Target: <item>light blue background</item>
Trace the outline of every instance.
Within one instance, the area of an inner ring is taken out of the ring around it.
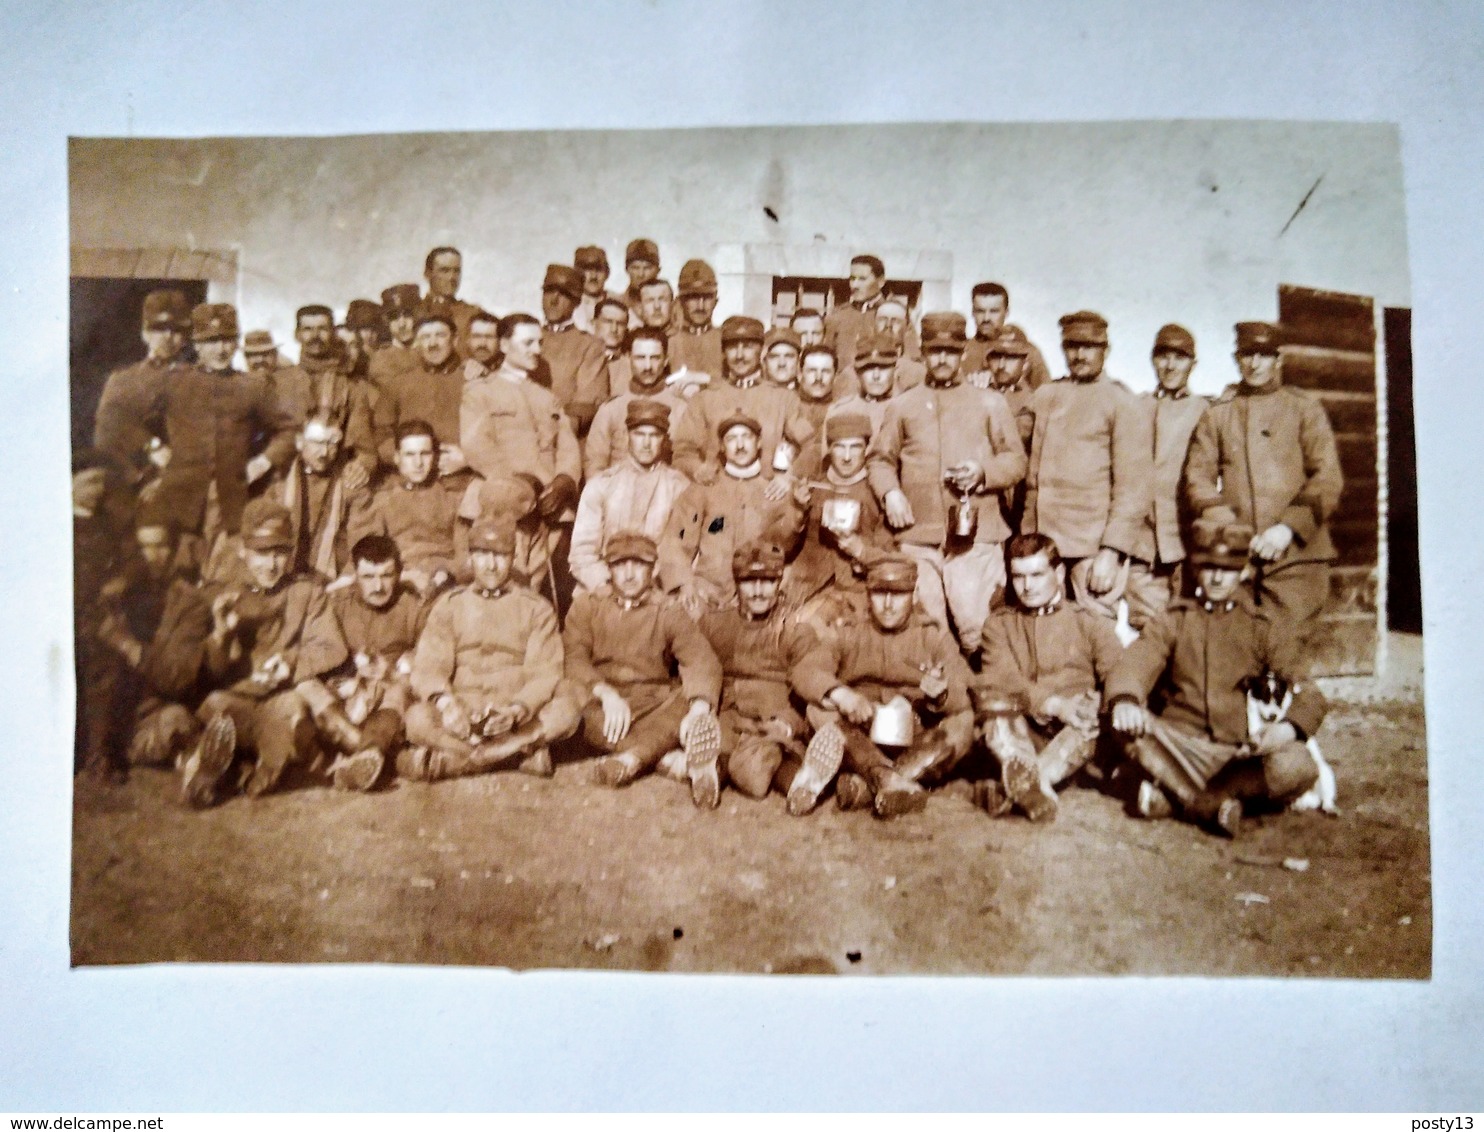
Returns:
[[[6,4],[0,11],[0,264],[0,450],[5,456],[0,763],[0,1110],[746,1107],[1479,1109],[1484,1106],[1479,898],[1481,767],[1473,707],[1484,699],[1476,642],[1484,638],[1476,484],[1482,392],[1477,354],[1484,133],[1478,89],[1484,25],[1478,4],[880,4],[737,3],[706,6],[657,1],[600,5],[305,4]],[[1430,984],[1170,980],[816,980],[545,974],[391,968],[162,968],[68,971],[70,699],[66,443],[67,135],[321,134],[407,130],[1172,117],[1252,117],[1398,121],[1402,130],[1412,252],[1436,890],[1435,977]]]

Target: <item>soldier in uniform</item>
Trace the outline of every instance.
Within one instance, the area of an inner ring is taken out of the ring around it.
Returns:
[[[572,734],[578,721],[566,699],[555,695],[562,677],[564,655],[555,613],[549,602],[510,579],[516,539],[512,523],[482,519],[474,524],[468,540],[473,583],[442,594],[429,610],[413,656],[410,679],[415,701],[404,715],[408,745],[396,758],[397,773],[404,778],[426,782],[511,767],[548,778],[554,770],[548,745]]]
[[[889,404],[868,452],[869,481],[903,550],[920,563],[918,599],[926,613],[946,627],[949,612],[961,649],[970,656],[979,650],[982,627],[993,597],[1004,581],[1003,543],[1010,533],[1005,517],[1005,495],[1025,477],[1026,457],[1006,401],[992,390],[979,390],[963,382],[960,366],[967,325],[962,315],[944,311],[923,316],[923,340],[929,368],[929,382],[897,395]]]
[[[1311,394],[1282,385],[1281,329],[1269,323],[1249,322],[1236,325],[1236,355],[1242,378],[1212,404],[1195,428],[1185,469],[1186,493],[1193,515],[1202,516],[1217,508],[1227,509],[1256,531],[1250,549],[1257,566],[1251,579],[1257,602],[1278,612],[1296,632],[1306,635],[1329,594],[1329,565],[1336,555],[1327,524],[1339,503],[1343,482],[1332,425],[1322,405]]]
[[[379,386],[384,386],[392,375],[417,364],[413,344],[416,329],[416,314],[421,302],[418,285],[410,283],[389,287],[381,292],[382,308],[390,339],[389,343],[372,354],[368,364],[368,377]]]
[[[470,317],[468,337],[468,358],[487,370],[497,367],[499,363],[498,339],[499,335],[499,319],[488,311],[480,310]]]
[[[801,346],[799,336],[791,329],[775,327],[767,331],[764,337],[762,359],[764,376],[767,380],[780,387],[792,391],[796,389],[799,374]]]
[[[840,770],[844,747],[828,737],[804,747],[807,726],[791,693],[789,675],[818,645],[813,631],[786,615],[779,598],[785,565],[782,547],[760,541],[737,548],[731,565],[737,591],[737,606],[705,615],[699,626],[721,662],[723,676],[719,716],[725,776],[740,792],[762,800],[774,788],[786,794],[789,813],[799,817],[813,810]]]
[[[668,427],[672,436],[687,403],[681,393],[666,380],[670,369],[666,351],[669,338],[657,329],[642,327],[628,332],[627,376],[624,391],[616,393],[598,409],[585,442],[583,454],[585,475],[589,480],[623,460],[629,440],[628,407],[636,399],[663,403],[670,411]]]
[[[337,579],[348,562],[348,525],[351,512],[362,507],[367,490],[352,474],[357,465],[344,453],[342,435],[335,420],[317,412],[302,424],[295,439],[297,454],[280,480],[271,485],[266,494],[282,503],[290,516],[293,542],[289,568],[292,574],[317,574],[325,583]]]
[[[372,534],[393,538],[400,552],[401,578],[426,599],[458,577],[455,531],[462,491],[437,475],[438,449],[431,424],[414,419],[400,423],[396,435],[395,475],[385,477],[372,494],[362,493],[353,499],[347,535],[353,544]]]
[[[1065,568],[1054,542],[1040,533],[1012,537],[1006,548],[1015,603],[1002,606],[989,619],[984,629],[983,672],[972,691],[985,744],[1000,762],[1001,782],[977,784],[976,799],[993,817],[1005,814],[1015,805],[1034,821],[1054,820],[1058,809],[1056,790],[1093,757],[1099,732],[1101,688],[1124,652],[1112,623],[1066,600]]]
[[[866,576],[870,616],[848,622],[826,636],[791,672],[792,685],[808,706],[806,716],[815,733],[810,745],[842,746],[845,769],[835,787],[841,809],[872,807],[881,818],[922,810],[927,800],[921,781],[942,778],[969,752],[973,736],[973,713],[967,691],[969,672],[948,630],[922,616],[912,602],[919,567],[912,558],[893,556],[874,562]],[[894,718],[893,735],[874,729],[880,711],[882,724]],[[882,743],[899,747],[895,759],[882,750]],[[901,698],[910,706],[904,714],[896,701]]]
[[[735,595],[730,562],[737,548],[762,536],[783,544],[793,543],[802,524],[803,510],[790,491],[774,499],[762,474],[761,423],[739,412],[722,420],[717,427],[720,472],[690,485],[675,502],[660,548],[659,577],[665,592],[676,594],[693,617],[728,604]]]
[[[808,421],[816,436],[824,437],[824,421],[836,402],[837,362],[833,350],[822,344],[803,347],[799,364],[799,373],[796,389],[802,415]]]
[[[1034,415],[1032,409],[1033,389],[1026,376],[1032,347],[1017,326],[1007,328],[984,348],[984,369],[976,373],[965,370],[968,383],[980,388],[993,389],[1003,396],[1016,419],[1023,442],[1029,451],[1034,429]]]
[[[841,392],[827,413],[827,417],[846,412],[862,412],[871,422],[873,436],[880,427],[885,416],[886,408],[895,393],[897,355],[891,340],[879,335],[870,335],[858,339],[853,366],[840,375],[836,384]]]
[[[1153,392],[1140,395],[1139,401],[1151,418],[1153,462],[1152,500],[1131,559],[1126,591],[1130,624],[1137,630],[1158,616],[1182,590],[1181,565],[1185,557],[1185,536],[1188,525],[1181,496],[1182,475],[1194,430],[1210,403],[1208,398],[1189,392],[1189,377],[1196,360],[1195,340],[1186,328],[1172,323],[1159,328],[1151,355],[1158,386]]]
[[[347,308],[345,326],[356,334],[363,357],[368,360],[387,345],[391,337],[384,312],[380,303],[369,299],[359,298],[351,301]]]
[[[672,332],[669,350],[672,368],[706,375],[713,381],[721,380],[723,363],[720,331],[713,323],[718,291],[716,275],[708,263],[695,258],[682,266],[678,279],[678,296],[683,316],[679,328]]]
[[[724,356],[725,380],[710,384],[692,397],[674,433],[674,465],[698,483],[714,482],[720,470],[718,425],[725,419],[741,414],[760,423],[762,443],[761,457],[764,479],[791,467],[794,456],[804,451],[814,435],[792,392],[763,379],[759,368],[765,332],[760,320],[735,315],[725,320],[721,328]],[[780,498],[787,490],[781,486],[772,493]]]
[[[1195,521],[1190,558],[1199,582],[1191,599],[1175,599],[1126,651],[1104,688],[1114,728],[1128,738],[1128,753],[1152,780],[1141,785],[1138,811],[1148,818],[1168,815],[1172,796],[1185,816],[1230,837],[1238,833],[1245,801],[1285,802],[1301,796],[1317,780],[1317,768],[1304,742],[1318,730],[1328,707],[1323,693],[1309,680],[1298,642],[1285,623],[1255,606],[1244,583],[1254,531],[1245,523],[1203,518]],[[1266,669],[1287,682],[1294,694],[1285,720],[1269,724],[1250,744],[1245,678],[1258,678]],[[1155,714],[1145,705],[1156,690],[1164,706]]]
[[[560,403],[579,438],[585,435],[598,406],[608,396],[607,375],[603,349],[597,339],[574,325],[572,316],[583,297],[583,275],[575,268],[554,264],[548,266],[542,289],[542,306],[545,323],[541,338],[541,358],[550,371],[552,392]]]
[[[720,693],[721,667],[711,647],[685,612],[656,592],[652,580],[658,552],[652,539],[634,532],[619,532],[610,537],[604,551],[610,582],[575,598],[565,627],[566,673],[582,704],[583,736],[592,747],[608,753],[594,765],[596,779],[617,788],[654,769],[667,752],[679,746],[685,753],[686,772],[696,806],[713,809],[720,800],[720,732],[715,713]]]
[[[639,311],[642,285],[658,277],[660,270],[660,260],[657,244],[648,238],[637,238],[630,241],[625,251],[625,269],[630,282],[622,296],[630,311],[630,326],[640,325]]]
[[[354,491],[366,486],[379,465],[377,430],[383,431],[388,444],[393,423],[380,391],[366,379],[349,375],[344,343],[337,340],[332,310],[326,306],[315,304],[299,307],[295,317],[295,336],[301,346],[298,364],[280,368],[273,375],[273,383],[282,408],[298,429],[315,416],[339,428],[354,470],[347,469],[347,485]],[[377,419],[373,422],[372,397],[376,401]]]
[[[628,306],[618,299],[607,296],[596,303],[593,333],[603,347],[607,379],[607,395],[610,399],[628,390],[630,371],[627,349],[629,327]]]
[[[424,276],[428,290],[420,303],[423,310],[445,314],[454,330],[454,343],[461,353],[467,350],[466,340],[469,320],[481,308],[456,297],[462,277],[462,255],[456,248],[444,246],[432,249],[425,259]]]
[[[439,475],[456,476],[468,467],[461,444],[461,402],[465,392],[464,360],[455,347],[455,324],[451,315],[440,310],[420,309],[417,315],[414,342],[416,364],[388,375],[382,387],[390,404],[394,427],[413,419],[428,422],[435,430],[439,453]]]
[[[1108,345],[1107,322],[1097,313],[1084,311],[1064,316],[1060,322],[1070,377],[1040,386],[1031,399],[1034,422],[1022,531],[1045,533],[1055,542],[1068,565],[1071,586],[1078,602],[1113,619],[1126,582],[1129,557],[1136,553],[1150,502],[1152,455],[1149,421],[1131,391],[1103,371]]]
[[[639,533],[656,542],[664,535],[675,502],[690,486],[690,481],[665,460],[672,408],[662,401],[627,396],[625,401],[626,455],[618,462],[591,476],[582,491],[573,527],[569,561],[570,571],[580,587],[593,591],[611,581],[604,551],[608,541],[619,532]]]
[[[881,260],[875,256],[862,254],[852,258],[849,271],[850,300],[845,306],[837,307],[825,317],[825,342],[834,349],[838,357],[853,357],[857,339],[868,334],[877,332],[876,313],[884,298],[885,268]]]
[[[971,296],[975,333],[965,349],[964,372],[972,374],[988,369],[994,345],[1008,337],[1026,344],[1024,368],[1021,379],[1029,390],[1033,390],[1052,379],[1040,350],[1030,342],[1020,327],[1007,323],[1009,304],[1008,290],[1000,283],[982,282],[974,285]]]
[[[793,312],[788,326],[800,335],[801,348],[806,349],[813,346],[825,344],[825,322],[823,314],[817,309],[810,307],[800,307]]]
[[[161,425],[159,419],[170,379],[190,365],[185,349],[192,328],[191,309],[184,295],[175,289],[148,292],[143,305],[141,335],[147,351],[144,360],[110,373],[105,382],[95,418],[94,446],[109,456],[118,470],[132,486],[155,472],[150,457],[158,445]]]
[[[313,657],[313,662],[302,662],[295,691],[309,709],[321,744],[337,754],[328,772],[340,788],[370,790],[382,779],[388,758],[396,752],[403,735],[403,716],[412,698],[409,680],[411,657],[422,623],[424,604],[416,592],[401,582],[401,561],[396,543],[382,535],[369,535],[356,542],[351,551],[354,584],[330,589],[306,628],[301,658]]]
[[[596,334],[597,305],[610,296],[605,287],[610,275],[610,268],[606,254],[602,248],[594,246],[584,246],[576,249],[572,266],[582,274],[582,296],[573,315],[573,321],[577,328],[591,334]]]
[[[675,316],[676,312],[673,289],[667,280],[656,278],[644,282],[639,289],[639,304],[637,309],[638,325],[662,330],[668,334],[675,330]]]
[[[268,330],[260,329],[247,332],[243,339],[242,350],[248,371],[252,372],[259,371],[271,374],[279,368],[281,360],[277,344]]]

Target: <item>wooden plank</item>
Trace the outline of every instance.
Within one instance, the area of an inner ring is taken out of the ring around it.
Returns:
[[[1378,520],[1374,517],[1367,519],[1348,520],[1330,523],[1330,531],[1337,553],[1336,564],[1341,566],[1374,565],[1378,562]]]
[[[1377,606],[1378,580],[1376,568],[1371,566],[1333,567],[1330,577],[1330,595],[1324,610],[1326,614],[1345,614],[1366,613],[1375,614]]]
[[[135,267],[139,259],[138,249],[74,247],[70,255],[70,272],[73,277],[88,278],[134,278]]]
[[[1335,432],[1367,433],[1374,434],[1378,425],[1375,393],[1342,392],[1319,389],[1315,394],[1325,409]]]
[[[1302,389],[1376,395],[1376,359],[1373,353],[1344,351],[1306,346],[1285,346],[1282,351],[1284,383]]]
[[[1339,433],[1335,438],[1341,469],[1347,480],[1373,478],[1377,477],[1378,458],[1377,439],[1374,434]]]
[[[1356,616],[1322,616],[1307,641],[1313,676],[1368,675],[1375,671],[1375,660],[1379,642],[1378,622],[1374,613]]]
[[[1375,352],[1375,321],[1373,300],[1369,297],[1280,284],[1278,298],[1279,319],[1290,341],[1307,345],[1362,352]]]
[[[1378,497],[1378,482],[1375,477],[1351,479],[1347,478],[1337,507],[1331,518],[1332,522],[1363,519],[1376,520],[1379,512]]]
[[[135,267],[134,278],[147,279],[170,279],[170,264],[173,257],[171,249],[165,248],[147,248],[141,249],[138,262]]]

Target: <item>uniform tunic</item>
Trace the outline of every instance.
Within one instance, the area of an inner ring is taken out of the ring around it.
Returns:
[[[682,416],[687,406],[685,398],[673,387],[662,384],[656,390],[645,392],[623,391],[598,407],[583,446],[584,474],[589,480],[609,468],[623,461],[627,453],[628,440],[627,413],[629,403],[636,398],[655,400],[670,408],[669,434],[672,444]]]
[[[573,526],[569,559],[570,572],[580,585],[589,590],[595,590],[609,582],[610,570],[602,555],[608,538],[622,530],[644,533],[658,544],[664,535],[676,500],[690,487],[690,481],[682,474],[662,461],[643,469],[632,457],[625,457],[623,461],[596,475],[583,488]]]
[[[720,328],[709,325],[698,330],[688,326],[669,334],[669,362],[672,373],[683,369],[709,375],[713,381],[721,381],[723,374],[723,353]]]
[[[1013,606],[1000,609],[985,623],[983,642],[983,669],[978,686],[992,692],[1021,698],[1030,714],[1043,715],[1046,701],[1053,696],[1072,697],[1096,690],[1105,682],[1124,654],[1112,623],[1065,600],[1058,600],[1052,608],[1032,611]]]
[[[754,722],[787,721],[796,736],[804,732],[805,723],[792,699],[789,676],[819,644],[810,628],[785,616],[780,605],[768,618],[752,619],[736,608],[709,613],[701,619],[700,629],[721,662],[723,677],[720,708],[724,715],[733,712]]]
[[[161,416],[167,387],[171,378],[189,366],[183,357],[178,357],[164,364],[147,359],[112,372],[106,380],[95,418],[94,445],[112,457],[120,469],[135,477],[145,468],[147,447],[153,439],[164,436]]]
[[[392,423],[382,393],[367,380],[352,377],[339,370],[339,359],[304,359],[297,365],[280,368],[272,372],[271,381],[282,408],[298,430],[311,415],[319,414],[342,430],[344,447],[368,473],[374,472],[380,460],[379,444],[389,439]],[[378,419],[373,420],[372,401],[374,395]]]
[[[789,495],[775,502],[764,497],[765,480],[759,475],[743,480],[724,473],[712,485],[693,484],[676,499],[659,551],[659,574],[663,588],[673,592],[699,579],[713,604],[725,604],[734,592],[731,564],[734,551],[743,545],[765,535],[787,546],[797,537],[804,513]]]
[[[601,342],[590,334],[578,328],[569,321],[560,328],[545,326],[542,332],[542,360],[546,362],[551,376],[551,391],[571,420],[577,436],[585,434],[597,408],[608,396],[607,362]]]
[[[716,429],[725,419],[739,413],[755,419],[762,427],[760,447],[765,476],[771,476],[773,458],[780,441],[787,439],[797,452],[805,452],[814,434],[801,412],[796,394],[763,379],[760,373],[747,379],[744,386],[725,380],[711,383],[691,398],[674,433],[674,465],[694,480],[715,467],[722,446]]]
[[[1178,563],[1185,559],[1183,508],[1180,486],[1193,432],[1210,403],[1209,399],[1186,391],[1171,395],[1157,391],[1139,396],[1139,404],[1151,415],[1153,455],[1152,503],[1133,556],[1145,562]]]
[[[311,648],[317,666],[323,666],[316,676],[353,671],[352,658],[358,654],[393,662],[412,652],[417,642],[425,610],[422,600],[410,587],[401,584],[391,603],[383,609],[373,608],[364,601],[355,585],[351,584],[334,590],[326,595],[305,633],[306,646]]]
[[[432,574],[440,569],[454,573],[456,561],[454,534],[462,492],[451,490],[445,481],[434,478],[422,485],[412,485],[399,476],[386,481],[372,494],[360,493],[353,502],[348,523],[348,540],[351,546],[368,534],[387,535],[397,544],[404,566]]]
[[[394,342],[372,353],[367,363],[367,373],[369,380],[384,391],[388,383],[396,374],[415,367],[418,362],[418,354],[409,347]]]
[[[556,396],[531,380],[511,380],[503,369],[463,383],[460,438],[467,464],[485,479],[507,477],[522,473],[534,476],[545,486],[558,475],[567,475],[575,484],[581,481],[581,457],[576,438]]]
[[[988,370],[989,347],[1013,327],[1007,323],[995,338],[982,338],[977,335],[968,342],[963,356],[962,369],[964,373],[969,374]],[[1042,353],[1035,345],[1026,341],[1030,348],[1020,379],[1031,391],[1049,382],[1052,378]]]
[[[797,551],[786,571],[785,589],[789,606],[799,605],[828,586],[854,592],[863,591],[865,570],[873,562],[896,549],[895,540],[886,526],[880,504],[863,474],[848,482],[843,482],[827,472],[825,480],[814,484]],[[823,526],[824,511],[832,500],[850,500],[860,509],[854,533],[862,539],[865,551],[858,561],[840,549],[833,533]]]
[[[886,631],[868,616],[846,625],[822,641],[791,671],[792,686],[808,703],[819,704],[833,690],[843,684],[879,704],[901,694],[920,711],[930,709],[919,685],[927,668],[942,667],[949,688],[939,702],[930,706],[934,714],[945,715],[969,710],[968,683],[970,674],[956,643],[947,630],[914,612],[906,625],[895,631]]]
[[[686,700],[704,700],[714,711],[719,700],[722,680],[721,666],[712,648],[681,607],[651,592],[630,604],[607,586],[596,591],[577,595],[568,613],[564,633],[567,677],[590,695],[597,684],[606,682],[620,692],[639,684],[660,690],[674,685],[677,674]]]
[[[464,386],[463,361],[455,351],[442,365],[431,369],[419,357],[414,365],[390,376],[384,381],[383,390],[391,404],[390,415],[395,425],[418,418],[431,426],[440,445],[458,445],[460,441],[460,406]]]

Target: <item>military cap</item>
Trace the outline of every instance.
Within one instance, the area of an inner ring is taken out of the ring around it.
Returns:
[[[625,425],[628,430],[643,426],[652,426],[667,432],[670,424],[670,407],[663,402],[646,398],[633,398],[627,405],[625,417]]]
[[[654,564],[657,560],[657,549],[654,541],[643,533],[632,531],[619,531],[607,540],[603,553],[604,561],[609,564],[627,560],[636,560]]]
[[[578,269],[561,264],[551,264],[547,267],[543,283],[543,290],[559,290],[575,300],[580,301],[583,295],[583,275]]]
[[[239,332],[237,313],[234,307],[229,304],[219,304],[203,303],[195,307],[191,313],[192,329],[192,340],[197,341],[231,338],[235,339]]]
[[[626,248],[625,257],[625,265],[631,264],[636,261],[643,261],[658,265],[660,261],[658,249],[655,242],[646,238],[637,238],[630,241]]]
[[[443,306],[437,306],[426,303],[420,303],[413,312],[415,328],[419,328],[423,325],[430,322],[440,322],[449,328],[450,332],[457,333],[457,327],[451,312]]]
[[[151,329],[171,329],[183,332],[191,331],[192,323],[190,306],[184,294],[175,290],[159,290],[150,292],[145,296],[141,321],[145,327]]]
[[[846,411],[826,417],[825,434],[826,444],[832,444],[841,439],[858,438],[869,440],[872,434],[872,422],[866,414],[852,411]]]
[[[881,334],[872,334],[863,336],[857,340],[854,359],[856,369],[873,366],[894,366],[899,354],[899,346],[890,336]]]
[[[917,576],[917,564],[912,558],[894,555],[881,558],[868,567],[866,574],[866,586],[868,590],[895,592],[914,592]]]
[[[1079,311],[1060,317],[1059,322],[1063,344],[1094,345],[1108,346],[1107,322],[1101,315],[1090,311]]]
[[[1264,322],[1242,322],[1235,325],[1237,354],[1278,354],[1285,340],[1285,335],[1279,326]]]
[[[735,341],[763,341],[765,337],[765,330],[761,321],[747,316],[735,315],[724,320],[721,326],[721,337],[723,345]]]
[[[775,327],[766,331],[763,342],[764,353],[769,352],[776,344],[784,344],[790,346],[797,352],[802,351],[802,341],[799,333],[787,327]]]
[[[265,329],[257,329],[247,332],[243,340],[243,354],[251,355],[271,353],[276,351],[278,347],[273,338],[271,332]]]
[[[385,325],[385,317],[381,306],[372,300],[364,299],[353,299],[348,306],[345,324],[351,330],[368,329],[383,329]]]
[[[387,317],[415,314],[420,302],[420,290],[417,284],[407,283],[397,285],[384,289],[381,293],[382,305]]]
[[[1247,523],[1206,514],[1192,524],[1190,557],[1193,565],[1241,569],[1250,560],[1250,544],[1254,536],[1254,529]]]
[[[291,549],[293,545],[293,536],[291,516],[287,508],[273,499],[257,498],[249,502],[243,510],[240,532],[244,546],[252,550]]]
[[[732,574],[735,580],[758,579],[780,579],[785,570],[785,554],[782,548],[774,544],[755,540],[740,547],[734,553],[732,559]]]
[[[1007,326],[992,340],[987,344],[986,351],[987,355],[1020,356],[1028,356],[1032,347],[1020,327]]]
[[[678,296],[683,298],[689,295],[716,295],[718,289],[716,276],[709,264],[699,259],[692,259],[683,264],[678,277]]]
[[[517,522],[529,516],[535,508],[540,486],[535,477],[526,475],[495,477],[480,482],[477,491],[478,513],[483,518],[502,517],[512,522]]]
[[[1152,350],[1153,354],[1163,351],[1173,351],[1192,358],[1196,356],[1194,336],[1185,328],[1177,324],[1171,323],[1161,327],[1157,333]]]
[[[573,265],[579,270],[594,269],[609,270],[609,263],[605,252],[602,248],[595,246],[585,246],[575,249]]]
[[[514,523],[506,516],[480,518],[474,523],[470,533],[468,543],[470,551],[482,550],[507,555],[513,555],[516,543],[516,533]]]
[[[755,435],[761,437],[762,431],[762,426],[756,419],[739,410],[727,416],[717,426],[718,437],[724,438],[731,429],[738,426],[749,428]]]
[[[939,349],[956,349],[962,351],[967,345],[967,321],[962,314],[951,312],[932,312],[923,315],[921,326],[921,345],[924,350]]]

